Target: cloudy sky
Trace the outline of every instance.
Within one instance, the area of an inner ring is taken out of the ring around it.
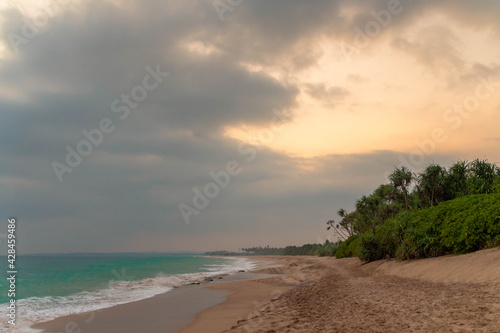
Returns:
[[[495,0],[371,0],[215,0],[150,1],[88,0],[10,0],[0,4],[0,216],[18,218],[18,249],[24,253],[212,250],[271,245],[284,246],[324,241],[329,236],[325,222],[340,208],[352,209],[356,199],[387,181],[386,176],[395,166],[405,165],[416,171],[432,162],[448,165],[455,160],[483,158],[500,163],[500,2]]]

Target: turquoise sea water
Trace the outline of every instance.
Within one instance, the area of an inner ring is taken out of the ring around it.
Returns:
[[[248,260],[241,258],[220,258],[185,255],[130,254],[116,255],[87,255],[21,256],[16,258],[16,267],[17,271],[16,282],[17,324],[15,329],[7,324],[7,303],[10,299],[7,294],[9,288],[7,278],[7,257],[0,257],[0,272],[3,277],[0,281],[0,331],[19,332],[29,332],[28,327],[37,322],[53,319],[63,315],[99,309],[150,297],[168,291],[176,286],[199,280],[206,276],[222,273],[229,273],[242,269],[249,269],[253,266]]]

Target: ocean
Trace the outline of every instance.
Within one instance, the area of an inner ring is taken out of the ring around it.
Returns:
[[[225,273],[231,274],[240,270],[248,270],[254,267],[251,261],[244,258],[225,258],[188,255],[164,254],[124,254],[102,255],[80,254],[82,255],[54,255],[20,256],[16,258],[17,275],[16,280],[16,327],[8,324],[8,303],[10,299],[7,294],[9,287],[7,276],[7,257],[0,257],[0,271],[3,277],[0,281],[0,332],[32,333],[37,331],[29,328],[33,324],[66,315],[95,310],[151,297],[161,293],[167,292],[175,287],[200,280],[208,276]]]

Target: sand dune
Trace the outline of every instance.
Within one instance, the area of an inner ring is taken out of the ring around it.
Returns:
[[[374,273],[381,274],[387,274],[401,277],[422,279],[428,281],[449,283],[447,282],[469,283],[469,282],[476,283],[487,282],[500,283],[500,248],[495,248],[457,256],[448,256],[425,259],[426,260],[400,261],[381,261],[367,264],[365,269],[376,268]]]
[[[309,258],[309,264],[300,263],[301,259],[297,258],[299,266],[280,268],[284,274],[283,281],[297,279],[302,281],[298,286],[255,310],[226,332],[412,332],[500,332],[500,250],[496,248],[461,256],[452,256],[404,262],[390,261],[380,261],[364,265],[356,258],[338,260],[327,258]],[[271,280],[260,280],[261,283],[279,284],[278,277]]]

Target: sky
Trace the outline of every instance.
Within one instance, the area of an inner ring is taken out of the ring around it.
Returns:
[[[10,0],[0,6],[0,214],[5,221],[0,232],[0,246],[6,248],[7,218],[16,217],[18,253],[238,250],[245,247],[299,245],[336,239],[325,227],[341,207],[352,211],[357,199],[375,190],[395,167],[404,165],[417,172],[432,162],[448,166],[454,161],[481,158],[500,165],[500,20],[500,2],[495,0],[316,0],[184,0],[180,1],[100,0]]]

